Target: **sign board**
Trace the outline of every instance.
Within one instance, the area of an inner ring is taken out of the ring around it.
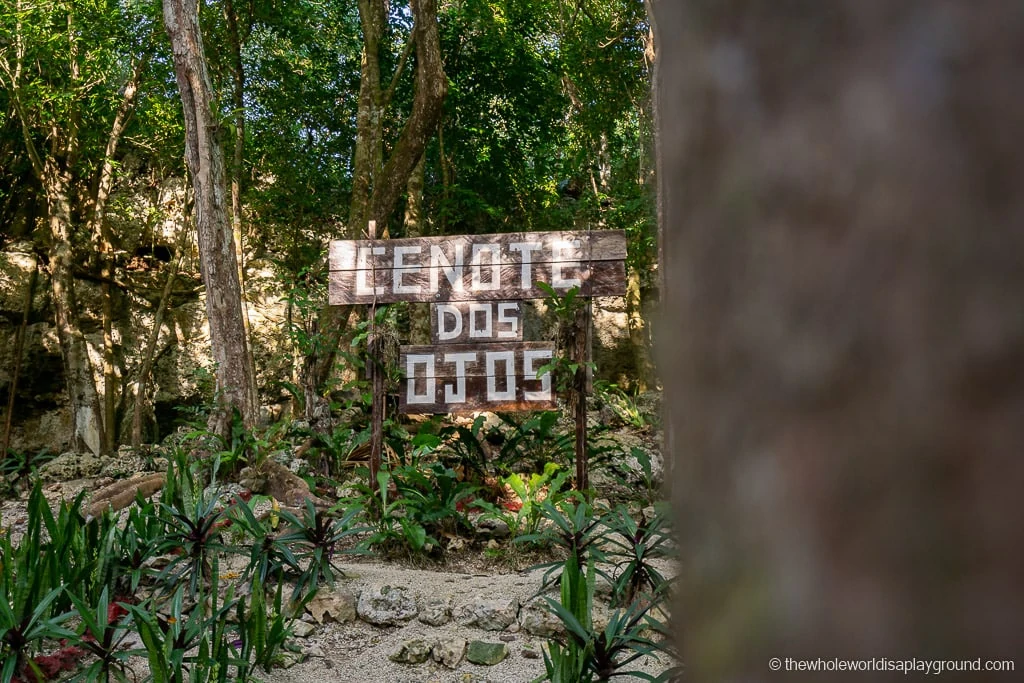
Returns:
[[[502,302],[483,301],[481,302],[453,302],[430,305],[431,339],[434,344],[445,344],[474,342],[521,341],[523,337],[521,302]]]
[[[436,302],[543,298],[547,295],[536,283],[545,282],[560,294],[578,286],[582,296],[621,295],[625,290],[626,241],[624,231],[596,231],[592,232],[545,232],[375,240],[332,241],[330,247],[329,303],[333,305],[401,302]]]
[[[516,411],[553,409],[556,405],[551,373],[545,373],[538,378],[538,370],[552,360],[555,345],[547,342],[493,342],[478,344],[454,344],[438,346],[401,346],[399,364],[405,380],[399,395],[399,406],[402,413],[454,413],[484,410],[499,410]]]
[[[538,369],[549,363],[555,350],[552,343],[523,342],[521,300],[548,296],[538,283],[546,283],[559,295],[578,287],[581,296],[617,296],[625,293],[626,240],[624,231],[600,231],[588,232],[535,232],[397,239],[332,241],[330,248],[329,304],[379,304],[403,301],[431,303],[431,346],[401,346],[400,367],[405,379],[399,393],[399,409],[405,413],[451,413],[504,410],[513,411],[554,409],[556,405],[551,374],[538,375]]]

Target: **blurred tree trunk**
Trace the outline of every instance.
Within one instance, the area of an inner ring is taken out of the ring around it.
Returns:
[[[684,551],[680,606],[688,676],[697,681],[789,680],[769,672],[769,658],[1012,659],[1024,651],[1024,351],[1024,144],[1024,91],[1024,6],[1015,0],[975,3],[869,0],[773,3],[654,0],[659,53],[658,87],[667,287],[664,294],[668,410]],[[1015,674],[975,672],[969,680],[1009,681]],[[875,673],[870,680],[907,680],[902,672]]]
[[[237,410],[246,426],[254,424],[256,416],[256,391],[243,319],[237,257],[230,221],[224,158],[219,139],[220,130],[198,23],[197,0],[165,0],[163,10],[165,26],[173,47],[175,71],[183,106],[186,136],[186,160],[194,186],[196,223],[200,255],[200,267],[205,289],[213,359],[216,364],[216,388],[219,406],[210,417],[210,429],[223,436],[230,434],[232,412]]]

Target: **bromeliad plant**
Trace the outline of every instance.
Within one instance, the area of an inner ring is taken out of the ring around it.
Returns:
[[[595,629],[592,616],[595,583],[598,573],[593,555],[581,566],[574,554],[570,554],[564,564],[560,579],[561,590],[560,601],[545,598],[549,609],[562,623],[566,635],[550,641],[544,655],[546,676],[536,680],[549,680],[553,683],[591,683],[595,681],[607,681],[616,676],[632,676],[651,681],[667,680],[669,672],[656,676],[640,670],[624,670],[627,665],[645,656],[655,656],[666,651],[663,646],[653,641],[647,634],[653,625],[649,614],[655,604],[654,600],[638,600],[624,609],[614,610],[605,628]]]
[[[270,514],[261,519],[254,514],[253,507],[265,497],[252,497],[248,503],[237,496],[232,515],[233,524],[251,538],[249,560],[243,572],[243,578],[265,585],[271,578],[281,583],[286,573],[301,573],[300,563],[292,549],[292,545],[287,538],[283,538],[284,530],[280,525],[280,512],[276,501],[272,501],[273,506]]]
[[[269,673],[273,665],[280,661],[282,650],[289,648],[288,642],[293,632],[293,624],[305,605],[315,595],[316,589],[286,609],[282,599],[283,583],[277,583],[273,605],[268,605],[265,586],[259,578],[254,578],[248,608],[243,601],[238,601],[236,619],[239,628],[236,652],[236,678],[241,681],[249,680],[250,673],[256,666]]]
[[[191,609],[185,609],[185,586],[178,586],[163,610],[155,599],[139,605],[127,606],[142,641],[154,683],[185,683],[229,680],[230,648],[228,640],[228,617],[237,604],[230,590],[222,604],[217,602],[217,586],[215,582],[210,591],[210,606],[207,610],[203,598]]]
[[[73,593],[69,595],[80,621],[80,625],[74,639],[78,647],[97,658],[77,674],[82,680],[109,683],[111,676],[118,681],[129,681],[127,662],[136,653],[120,646],[131,631],[131,621],[125,608],[119,604],[110,602],[107,588],[104,587],[94,608],[93,603]]]
[[[10,529],[0,539],[0,662],[0,683],[10,683],[16,676],[42,678],[40,667],[31,657],[46,639],[74,637],[74,633],[62,625],[71,616],[71,612],[58,609],[55,603],[66,598],[57,567],[59,559],[49,552],[42,533],[44,513],[50,513],[40,485],[37,481],[30,495],[27,513],[27,527],[21,541],[16,547],[13,543]]]
[[[212,560],[220,553],[228,550],[221,537],[220,530],[226,520],[225,511],[219,507],[219,502],[216,497],[199,494],[184,511],[161,502],[160,509],[168,530],[157,540],[156,552],[169,554],[170,560],[158,577],[159,581],[173,587],[184,581],[188,582],[189,597],[195,597],[199,591],[201,582],[212,577]]]
[[[656,506],[654,516],[649,519],[642,512],[640,521],[635,520],[624,507],[620,507],[606,516],[609,532],[606,536],[608,559],[616,566],[612,584],[614,603],[620,606],[627,606],[639,599],[642,593],[658,593],[666,584],[666,578],[652,561],[670,556],[670,541],[669,516],[666,506]]]
[[[285,510],[280,511],[280,518],[288,527],[278,539],[280,543],[295,547],[294,557],[300,562],[306,561],[306,568],[297,579],[292,598],[311,593],[323,582],[333,586],[335,574],[345,575],[335,564],[336,557],[341,554],[362,553],[359,549],[342,547],[341,542],[348,537],[361,533],[367,529],[354,527],[353,520],[359,508],[351,508],[340,518],[334,517],[327,511],[317,509],[307,498],[301,518]]]

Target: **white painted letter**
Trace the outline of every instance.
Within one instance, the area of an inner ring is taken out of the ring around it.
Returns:
[[[500,329],[497,335],[500,338],[518,338],[519,312],[519,304],[516,302],[501,302],[497,304],[498,309],[497,320],[498,325],[510,324],[509,329]],[[506,313],[513,313],[507,316]]]
[[[560,260],[570,255],[565,252],[580,248],[581,244],[580,240],[556,240],[552,247],[552,267],[551,287],[557,289],[568,289],[581,286],[581,280],[577,278],[563,278],[562,269],[566,267],[581,267],[581,262],[577,260],[564,261]]]
[[[551,360],[552,356],[552,350],[524,350],[524,377],[527,379],[535,379],[537,370],[534,366],[534,361],[541,359]],[[527,401],[547,401],[552,399],[552,385],[550,371],[543,374],[540,378],[541,382],[541,387],[539,391],[524,391],[524,399]]]
[[[487,291],[500,289],[501,283],[500,272],[501,272],[500,249],[498,245],[486,244],[473,244],[472,249],[471,263],[472,271],[471,291]],[[481,257],[485,252],[490,254],[491,277],[489,282],[483,282],[481,276]]]
[[[421,246],[397,246],[394,250],[393,279],[393,291],[397,294],[419,294],[421,290],[421,285],[403,285],[402,282],[403,275],[419,273],[421,269],[420,264],[405,264],[404,259],[405,255],[420,254],[421,250]]]
[[[493,336],[492,329],[492,309],[489,301],[484,303],[470,303],[468,308],[469,324],[469,338],[490,338]],[[483,312],[485,322],[482,328],[477,328],[477,313]]]
[[[463,291],[463,266],[464,256],[462,244],[456,244],[455,249],[455,261],[453,265],[439,246],[431,246],[429,292],[434,293],[439,292],[439,275],[442,269],[450,284],[453,291]]]
[[[515,242],[509,244],[509,251],[518,251],[522,253],[521,276],[521,289],[527,289],[532,288],[532,252],[540,250],[543,246],[538,242]]]
[[[385,286],[378,286],[371,288],[367,283],[367,273],[372,269],[368,262],[370,254],[377,255],[382,255],[386,252],[384,247],[359,247],[357,251],[356,268],[356,295],[363,295],[370,294],[383,295],[385,292]]]
[[[446,353],[444,357],[445,363],[455,363],[455,371],[456,383],[454,392],[450,384],[445,386],[445,403],[466,403],[465,386],[465,367],[467,362],[476,362],[477,353],[473,352],[463,352],[461,353]]]
[[[445,341],[457,338],[462,333],[462,315],[456,306],[451,304],[436,304],[437,328],[438,341]],[[447,329],[446,322],[446,314],[453,316],[455,320],[454,326],[451,330]]]
[[[516,388],[514,352],[508,351],[504,352],[486,352],[487,387],[487,397],[489,401],[515,401]],[[505,369],[505,375],[506,387],[505,391],[498,391],[496,385],[496,361],[503,361]]]
[[[407,356],[406,372],[407,404],[430,404],[436,401],[435,359],[433,354],[411,354]],[[415,367],[418,365],[424,366],[425,370],[424,374],[426,386],[425,394],[415,394]]]

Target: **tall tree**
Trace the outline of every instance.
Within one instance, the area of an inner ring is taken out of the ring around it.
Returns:
[[[116,438],[111,334],[104,334],[106,411],[102,408],[87,340],[83,333],[74,273],[82,260],[81,245],[90,238],[104,254],[104,262],[109,266],[110,237],[105,224],[106,207],[114,176],[115,158],[133,108],[143,67],[153,46],[148,18],[116,3],[28,2],[18,1],[0,13],[0,74],[5,86],[4,95],[19,125],[24,153],[45,197],[50,284],[72,418],[74,446],[99,453],[113,447]],[[106,307],[104,328],[108,331],[110,308]],[[109,267],[105,267],[106,280],[110,281]]]
[[[163,6],[164,22],[173,49],[175,72],[183,108],[186,134],[185,155],[195,194],[195,214],[202,277],[206,290],[206,304],[213,358],[216,365],[216,388],[218,405],[210,417],[210,430],[225,436],[229,435],[233,413],[237,411],[246,425],[253,425],[256,417],[256,390],[243,318],[237,256],[230,219],[224,157],[220,137],[219,113],[208,73],[199,24],[197,0],[166,0]]]
[[[348,226],[349,235],[356,238],[372,219],[383,231],[396,210],[411,177],[439,123],[447,87],[440,45],[436,0],[410,0],[413,27],[387,88],[383,86],[381,63],[382,44],[388,25],[387,3],[383,0],[358,0],[364,41],[362,56],[357,117],[357,135]],[[316,353],[306,359],[303,381],[306,389],[307,410],[311,409],[312,396],[324,385],[333,367],[341,334],[350,312],[351,307],[326,307],[321,316],[319,330],[325,340]],[[385,162],[384,154],[385,111],[392,101],[410,50],[415,54],[415,89],[410,110]]]

